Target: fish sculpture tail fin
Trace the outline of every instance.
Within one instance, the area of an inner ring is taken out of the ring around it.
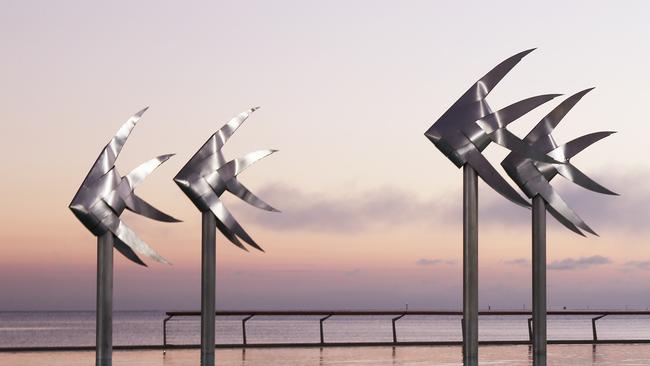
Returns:
[[[483,181],[504,197],[514,203],[520,206],[530,208],[530,203],[518,194],[516,190],[509,185],[480,152],[476,151],[476,152],[468,155],[468,162],[472,168],[474,168]]]
[[[606,188],[587,176],[572,164],[568,162],[570,159],[594,143],[614,133],[613,131],[603,131],[589,134],[579,137],[565,144],[558,147],[549,153],[549,155],[559,160],[567,161],[567,164],[558,165],[554,165],[559,174],[572,182],[592,191],[604,194],[613,195],[618,195],[618,194]]]

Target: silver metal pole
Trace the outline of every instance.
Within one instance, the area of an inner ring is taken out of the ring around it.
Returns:
[[[96,307],[96,366],[112,366],[112,331],[113,275],[113,235],[110,231],[97,238],[97,284]]]
[[[478,184],[476,171],[466,163],[463,167],[463,320],[463,357],[465,365],[478,365]]]
[[[540,195],[536,195],[533,199],[532,216],[532,276],[533,286],[532,301],[533,329],[533,352],[536,365],[546,365],[545,361],[547,349],[547,321],[546,284],[546,214],[545,201]]]
[[[213,366],[215,363],[215,292],[216,270],[216,218],[213,213],[209,212],[202,212],[202,253],[201,276],[201,366]]]

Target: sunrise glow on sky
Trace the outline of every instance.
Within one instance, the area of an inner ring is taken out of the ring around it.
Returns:
[[[281,150],[243,174],[240,180],[283,213],[259,212],[230,198],[225,202],[266,253],[244,252],[217,236],[217,307],[221,309],[392,309],[397,308],[460,309],[462,291],[461,173],[422,134],[478,77],[504,59],[527,48],[537,47],[497,86],[488,99],[496,108],[539,93],[570,93],[596,86],[565,118],[554,134],[560,143],[593,131],[619,131],[576,157],[576,166],[622,196],[610,197],[580,190],[559,177],[554,181],[562,195],[600,236],[578,237],[548,217],[549,308],[650,308],[650,163],[646,154],[650,125],[643,109],[650,97],[649,3],[637,2],[615,7],[595,1],[555,2],[526,7],[518,2],[437,4],[428,0],[403,3],[397,8],[387,1],[316,2],[307,1],[192,2],[126,1],[92,4],[82,1],[49,2],[4,0],[0,14],[0,37],[3,49],[0,61],[0,117],[4,136],[0,149],[2,208],[0,214],[0,310],[81,310],[94,308],[96,241],[66,207],[99,152],[128,116],[150,105],[116,162],[123,174],[147,159],[165,153],[177,153],[138,188],[139,195],[184,222],[168,225],[127,213],[122,218],[173,265],[152,262],[144,269],[115,254],[115,309],[198,309],[200,284],[200,214],[171,179],[204,141],[229,118],[252,106],[261,106],[230,141],[224,152],[232,158],[254,150],[271,147]],[[480,277],[481,308],[530,308],[530,212],[502,199],[480,183]],[[521,137],[563,98],[558,98],[512,124],[512,131]],[[491,145],[485,154],[496,166],[508,151]]]

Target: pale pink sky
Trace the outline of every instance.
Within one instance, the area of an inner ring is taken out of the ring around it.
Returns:
[[[263,106],[237,133],[225,150],[230,157],[261,148],[277,148],[281,151],[247,171],[240,179],[284,213],[259,213],[230,199],[226,200],[244,226],[268,253],[245,253],[218,237],[217,305],[221,308],[396,308],[408,303],[417,308],[459,308],[461,296],[460,172],[424,138],[423,132],[471,83],[503,59],[522,50],[537,46],[490,95],[490,103],[498,107],[538,93],[571,93],[596,85],[556,129],[558,142],[589,132],[614,129],[620,132],[590,148],[574,161],[581,169],[623,196],[609,197],[581,192],[557,178],[559,190],[601,237],[580,238],[548,218],[549,300],[550,307],[650,307],[649,181],[650,165],[644,150],[650,130],[643,109],[649,99],[650,27],[646,19],[650,6],[640,1],[617,6],[595,1],[554,2],[525,7],[514,1],[493,3],[417,1],[399,4],[385,1],[114,2],[94,5],[84,1],[4,1],[0,13],[0,119],[4,131],[0,152],[2,206],[0,213],[0,310],[41,309],[93,309],[95,292],[95,241],[66,207],[100,150],[126,118],[144,106],[151,105],[116,162],[123,173],[157,154],[178,153],[139,188],[139,194],[156,206],[185,221],[179,224],[162,224],[126,213],[123,217],[150,244],[174,264],[139,268],[116,255],[115,309],[197,309],[199,305],[200,215],[171,180],[186,160],[224,121],[252,105]],[[530,251],[529,212],[502,200],[481,184],[481,307],[517,308],[530,303]],[[547,105],[512,125],[514,132],[523,136],[554,104]],[[505,150],[491,146],[485,153],[497,166]]]

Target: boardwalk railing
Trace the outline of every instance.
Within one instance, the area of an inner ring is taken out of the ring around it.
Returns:
[[[457,345],[463,343],[459,341],[399,341],[396,326],[397,321],[408,316],[463,316],[462,312],[456,311],[325,311],[217,311],[215,316],[242,316],[242,344],[218,344],[214,346],[221,348],[246,347],[281,347],[296,346],[301,347],[318,346],[356,346],[379,345]],[[257,316],[319,316],[319,326],[320,342],[304,343],[266,343],[248,344],[246,333],[246,322]],[[392,342],[347,342],[343,343],[331,342],[325,342],[324,321],[337,316],[392,316]],[[650,339],[616,339],[598,340],[596,321],[605,317],[612,315],[641,316],[650,315],[650,311],[619,311],[564,310],[560,311],[548,311],[548,316],[592,316],[592,339],[572,340],[548,340],[549,344],[585,344],[608,343],[650,343]],[[533,325],[530,311],[480,311],[479,316],[528,316],[528,340],[504,340],[481,341],[480,344],[531,344]],[[169,344],[167,340],[167,323],[175,317],[199,317],[201,312],[193,311],[167,312],[163,323],[163,350],[167,348],[184,348],[193,347],[197,345],[179,345]]]

